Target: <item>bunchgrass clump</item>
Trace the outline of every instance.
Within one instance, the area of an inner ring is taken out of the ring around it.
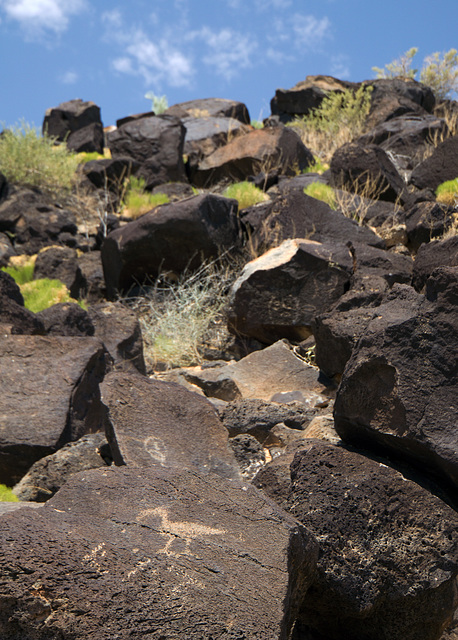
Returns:
[[[26,255],[26,260],[19,262],[14,262],[10,259],[10,263],[5,267],[0,270],[7,272],[15,281],[18,285],[22,285],[33,280],[33,276],[36,256],[30,257]]]
[[[56,145],[54,138],[39,134],[37,129],[24,122],[21,125],[4,130],[0,138],[0,170],[11,183],[37,188],[55,195],[59,195],[70,192],[75,182],[75,174],[78,164],[77,154],[69,152],[65,144]]]
[[[70,294],[65,284],[58,280],[44,278],[30,281],[24,284],[20,287],[24,300],[24,306],[33,312],[37,313],[55,304],[70,302],[77,302],[70,297]]]
[[[135,304],[140,320],[144,342],[144,351],[147,364],[152,369],[195,365],[203,361],[203,348],[208,347],[217,348],[222,345],[227,334],[224,311],[230,286],[237,276],[234,269],[214,262],[205,264],[194,273],[187,272],[178,277],[177,281],[171,281],[165,275],[158,278],[154,284]]]
[[[447,181],[439,185],[436,190],[436,198],[438,202],[448,205],[452,206],[456,206],[458,203],[458,177],[453,180]]]
[[[314,182],[304,188],[304,193],[309,196],[322,201],[328,204],[331,208],[335,210],[337,208],[337,204],[334,189],[330,186],[326,184],[318,182]]]
[[[3,484],[0,484],[0,502],[18,502],[18,500],[17,496],[13,493],[12,489]]]
[[[133,220],[150,211],[160,205],[169,203],[171,199],[165,194],[159,193],[153,194],[145,190],[145,183],[144,179],[132,176],[129,180],[126,190],[126,194],[124,201],[123,216]]]
[[[314,155],[318,157],[323,161],[329,161],[337,148],[359,136],[363,131],[366,120],[370,110],[373,87],[362,85],[356,91],[350,90],[330,92],[323,100],[320,105],[305,116],[297,117],[287,125],[295,129],[305,145],[313,151]]]
[[[238,201],[240,210],[254,205],[269,199],[267,195],[260,189],[250,182],[246,181],[230,185],[224,190],[223,195],[228,198],[232,198]]]
[[[321,175],[322,174],[330,168],[330,167],[329,163],[323,162],[320,158],[316,157],[315,156],[313,164],[309,165],[303,172],[304,174],[311,173],[316,173]]]

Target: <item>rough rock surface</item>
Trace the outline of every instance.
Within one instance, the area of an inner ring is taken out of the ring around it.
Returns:
[[[428,278],[436,267],[443,266],[458,267],[458,237],[456,235],[444,240],[438,240],[427,243],[421,245],[416,256],[414,266],[412,284],[419,292],[423,292],[425,286]]]
[[[74,336],[94,336],[94,326],[88,312],[83,309],[76,303],[60,303],[51,306],[36,314],[38,319],[42,322],[47,335]]]
[[[107,462],[102,455],[110,460],[110,450],[104,433],[96,433],[86,435],[74,442],[68,443],[56,452],[35,462],[26,474],[13,489],[15,495],[22,501],[28,501],[45,502],[55,494],[71,476],[80,471],[106,466]]]
[[[455,581],[458,574],[458,517],[455,511],[420,486],[389,467],[351,451],[325,443],[312,441],[303,450],[297,453],[291,467],[292,486],[288,500],[289,509],[318,539],[321,551],[316,579],[309,591],[300,615],[301,621],[330,640],[387,640],[436,640],[451,623],[456,605]]]
[[[0,518],[0,634],[3,640],[30,638],[45,640],[84,638],[91,640],[110,640],[134,634],[146,639],[228,640],[233,637],[242,640],[288,640],[297,612],[313,579],[317,556],[317,544],[303,527],[252,487],[184,470],[158,468],[148,469],[117,468],[78,473],[41,509],[21,509]]]
[[[291,239],[284,242],[246,265],[231,290],[228,317],[228,325],[231,332],[254,338],[268,344],[283,338],[301,341],[311,335],[311,326],[315,316],[328,310],[332,304],[348,290],[353,269],[353,260],[349,249],[344,245],[330,242],[322,243],[304,239]]]
[[[85,287],[85,283],[77,260],[78,256],[76,250],[68,247],[56,246],[50,246],[40,251],[37,256],[35,263],[33,275],[34,279],[46,278],[59,280],[65,284],[72,298],[79,299],[82,291]]]
[[[432,239],[443,236],[446,231],[452,227],[455,222],[455,208],[435,202],[421,202],[408,209],[405,215],[405,222],[409,245],[413,251],[417,251],[420,246],[425,243],[429,243]]]
[[[458,174],[458,135],[447,139],[443,142],[434,150],[433,154],[416,167],[411,176],[411,183],[420,189],[427,189],[435,190],[442,182],[455,179]]]
[[[35,461],[54,452],[68,442],[77,439],[86,433],[98,430],[101,420],[98,384],[103,377],[106,366],[106,350],[98,339],[86,337],[17,336],[0,336],[0,371],[2,410],[0,416],[0,482],[12,486],[21,478]]]
[[[137,176],[144,179],[146,188],[150,189],[165,182],[174,181],[187,182],[183,160],[183,151],[185,132],[185,128],[178,118],[168,115],[159,115],[128,122],[107,135],[108,143],[113,158],[122,157],[128,157],[139,163],[139,167],[136,173]]]
[[[94,103],[90,101],[85,102],[80,99],[77,99],[59,104],[58,106],[47,110],[43,122],[43,133],[53,137],[60,141],[63,141],[72,133],[94,124],[101,125],[100,108]]]
[[[135,281],[140,282],[147,276],[155,277],[162,271],[170,271],[176,273],[199,266],[203,260],[218,257],[222,251],[230,249],[239,244],[239,229],[237,215],[237,201],[212,194],[208,194],[165,205],[110,233],[105,240],[102,247],[102,259],[108,297],[113,298],[117,292],[129,288]]]
[[[377,308],[377,312],[355,347],[345,369],[336,399],[334,413],[336,430],[343,440],[377,449],[384,448],[399,456],[403,456],[422,468],[424,472],[428,469],[447,479],[454,487],[458,486],[458,453],[456,423],[458,392],[458,315],[456,309],[458,298],[458,267],[441,267],[434,270],[427,283],[425,296],[418,294],[410,287],[395,285],[385,303]]]
[[[107,376],[101,386],[102,401],[106,408],[106,432],[115,464],[147,467],[153,465],[168,467],[193,469],[202,472],[213,472],[225,477],[238,478],[238,467],[228,445],[228,433],[218,418],[215,410],[208,400],[176,384],[147,378],[134,373],[114,372]]]
[[[187,118],[194,118],[209,117],[218,118],[223,117],[235,119],[244,124],[250,125],[250,117],[246,105],[240,102],[228,99],[214,98],[206,98],[187,101],[173,105],[166,110],[166,114],[177,116],[182,119]]]
[[[24,307],[24,300],[19,288],[13,278],[7,273],[0,270],[0,324],[7,326],[10,334],[45,334],[45,329],[43,323],[34,313]]]

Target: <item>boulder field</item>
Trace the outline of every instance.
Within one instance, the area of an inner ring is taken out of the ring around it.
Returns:
[[[111,152],[79,168],[79,187],[109,203],[102,217],[0,176],[0,267],[12,264],[22,256],[36,256],[34,278],[59,279],[84,306],[62,301],[35,314],[26,307],[21,289],[7,272],[0,270],[0,483],[12,488],[18,502],[0,502],[0,640],[177,640],[454,640],[458,639],[458,228],[456,206],[436,200],[435,188],[458,175],[458,139],[442,114],[458,104],[437,105],[431,89],[411,79],[372,80],[372,102],[362,135],[336,150],[324,174],[309,173],[315,159],[290,122],[318,107],[329,92],[355,91],[362,85],[313,75],[290,89],[277,89],[263,129],[252,128],[245,104],[214,98],[175,104],[163,114],[143,113],[123,117],[107,132],[96,104],[73,99],[47,111],[42,128],[75,152]],[[238,272],[226,294],[226,347],[186,367],[161,369],[148,364],[136,300],[160,277],[174,282],[229,254]],[[130,221],[120,210],[123,180],[130,174],[142,179],[148,191],[167,194],[170,201]],[[223,193],[228,183],[250,181],[266,193],[262,203],[244,208]],[[312,181],[334,190],[335,206],[303,192]],[[378,186],[378,199],[363,191],[366,181]]]

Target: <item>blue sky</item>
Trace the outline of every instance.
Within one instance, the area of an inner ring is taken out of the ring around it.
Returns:
[[[148,110],[152,103],[143,97],[148,91],[167,96],[169,105],[197,98],[220,97],[242,101],[247,105],[252,119],[261,119],[270,115],[270,101],[277,88],[288,88],[312,74],[326,74],[355,81],[374,77],[372,66],[382,67],[414,45],[420,49],[414,62],[421,67],[424,56],[458,47],[458,4],[457,0],[398,0],[375,2],[368,0],[163,0],[131,0],[124,2],[113,0],[0,0],[0,123],[9,126],[22,120],[41,127],[46,108],[74,98],[93,101],[101,107],[104,125],[114,124],[117,118]]]

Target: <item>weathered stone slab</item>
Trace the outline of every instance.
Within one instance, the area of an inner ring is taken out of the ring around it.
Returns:
[[[102,401],[106,407],[106,431],[115,463],[146,467],[156,464],[168,467],[196,469],[202,472],[213,472],[225,477],[238,478],[238,466],[228,445],[228,432],[220,421],[212,404],[201,396],[185,389],[178,384],[160,381],[131,373],[115,372],[108,375],[101,386]]]
[[[252,487],[191,471],[159,468],[113,468],[78,473],[43,507],[33,510],[24,508],[0,518],[0,634],[3,640],[34,638],[45,640],[85,638],[89,640],[111,640],[135,635],[149,639],[226,640],[233,638],[256,640],[288,640],[297,612],[313,579],[317,555],[317,543],[300,524]]]
[[[35,461],[54,452],[66,443],[77,439],[86,433],[99,430],[101,423],[99,392],[98,384],[103,377],[106,367],[106,350],[99,340],[89,337],[60,337],[11,335],[0,337],[0,379],[1,383],[0,438],[0,482],[11,486],[21,478]]]

